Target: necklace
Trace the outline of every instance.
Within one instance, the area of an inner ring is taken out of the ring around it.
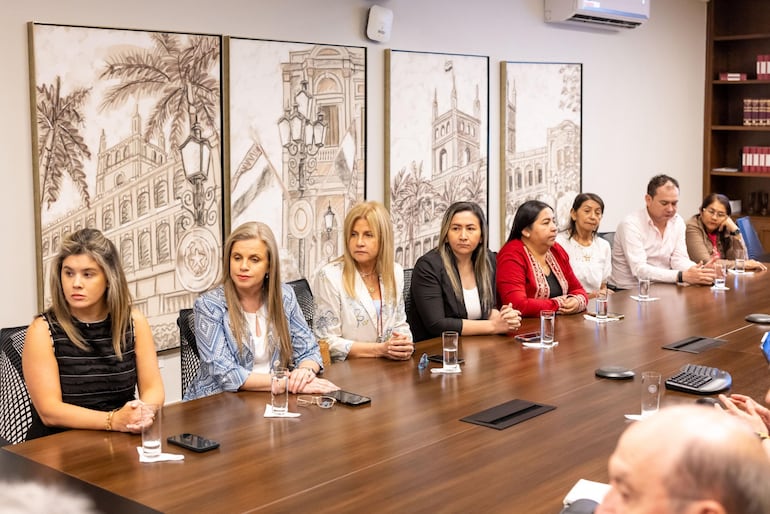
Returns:
[[[372,272],[364,273],[359,271],[360,276],[365,279],[366,278],[375,274],[375,270],[370,271]]]

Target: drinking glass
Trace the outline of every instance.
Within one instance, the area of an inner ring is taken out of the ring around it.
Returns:
[[[725,272],[724,265],[718,262],[714,264],[715,278],[714,287],[717,289],[725,289]]]
[[[596,318],[600,320],[606,320],[608,315],[608,295],[606,290],[600,290],[597,294],[595,301],[596,301]]]
[[[271,402],[273,413],[277,415],[285,415],[288,411],[288,388],[289,372],[287,368],[281,367],[271,369]]]
[[[160,455],[162,443],[161,439],[161,419],[162,409],[161,405],[153,404],[144,404],[140,407],[142,418],[142,428],[141,432],[142,440],[142,450],[145,457],[156,457]]]
[[[442,334],[443,358],[443,367],[445,370],[458,371],[460,370],[458,359],[458,349],[459,333],[455,331],[444,331]]]
[[[640,300],[645,300],[649,299],[650,293],[650,279],[646,277],[639,277],[639,292],[638,296]]]
[[[642,417],[648,416],[658,411],[660,405],[661,393],[662,375],[657,372],[647,371],[642,373],[641,408],[641,413]]]
[[[734,271],[737,273],[745,273],[745,262],[746,256],[744,250],[739,249],[735,251],[735,266]]]
[[[554,342],[555,328],[555,311],[551,310],[544,310],[540,312],[541,328],[541,345],[548,347],[553,346]]]

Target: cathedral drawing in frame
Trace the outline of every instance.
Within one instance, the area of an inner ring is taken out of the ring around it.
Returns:
[[[501,233],[502,241],[506,241],[517,209],[525,201],[535,199],[543,201],[553,207],[561,229],[570,218],[569,212],[574,198],[581,191],[582,67],[580,63],[549,63],[501,62],[501,69]]]
[[[450,204],[459,201],[473,201],[488,213],[488,97],[489,57],[480,56],[388,50],[386,54],[386,134],[385,157],[386,179],[386,203],[390,211],[394,228],[395,260],[405,268],[411,268],[420,256],[437,246],[442,216]]]
[[[216,36],[30,23],[30,77],[33,87],[33,129],[38,272],[38,301],[41,311],[51,303],[48,283],[51,264],[65,235],[85,227],[100,229],[118,248],[136,308],[143,312],[150,324],[158,351],[179,346],[179,330],[175,322],[181,309],[191,307],[197,295],[215,284],[221,270],[222,220],[221,99],[221,36]]]

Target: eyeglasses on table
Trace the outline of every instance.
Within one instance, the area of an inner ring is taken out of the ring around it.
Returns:
[[[304,407],[308,407],[315,404],[322,408],[327,409],[331,408],[336,402],[335,398],[328,396],[297,396],[297,406]]]

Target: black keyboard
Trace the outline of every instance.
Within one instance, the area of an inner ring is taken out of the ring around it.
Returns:
[[[665,385],[668,389],[697,394],[711,394],[721,392],[730,388],[732,384],[732,377],[728,372],[717,368],[698,365],[688,364],[681,368],[679,372],[666,380]]]

